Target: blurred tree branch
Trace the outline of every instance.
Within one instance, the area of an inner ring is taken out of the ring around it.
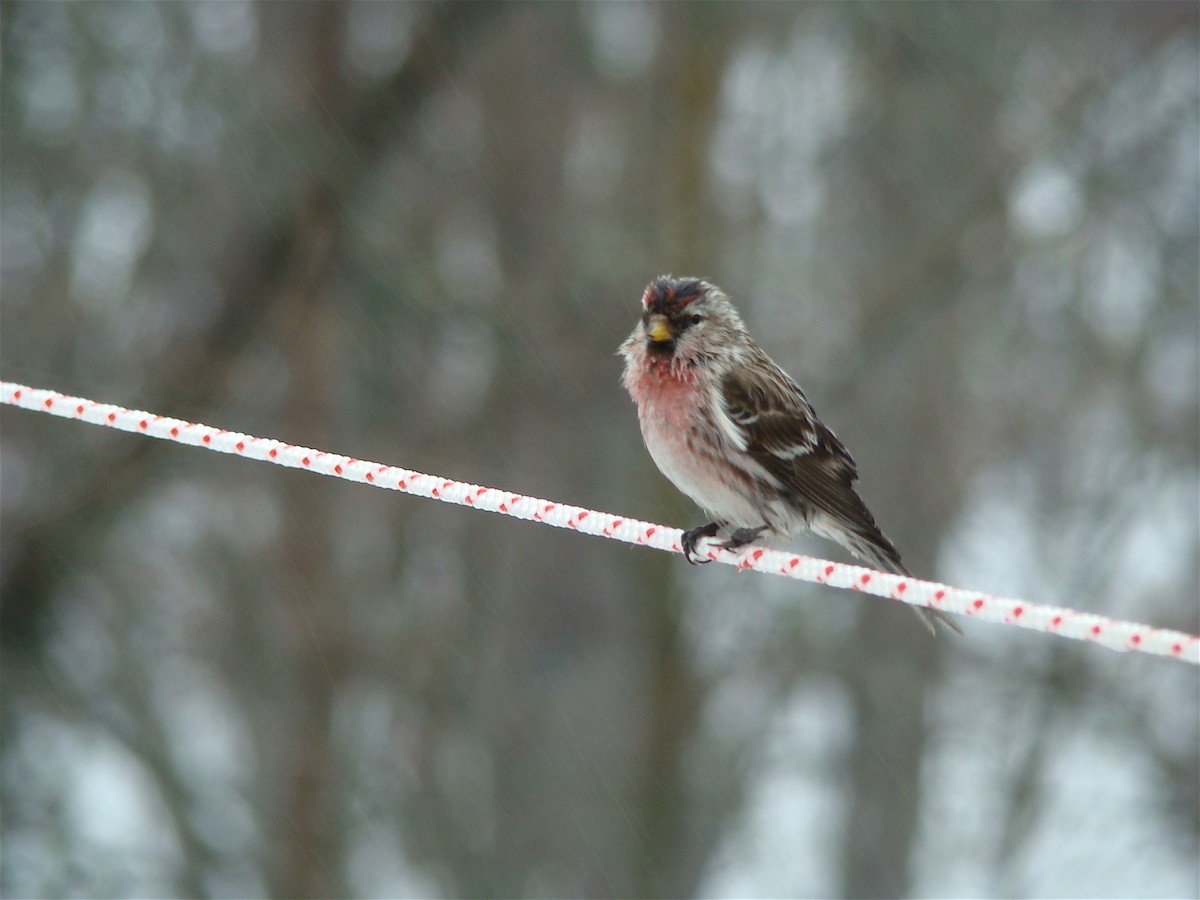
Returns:
[[[405,129],[427,95],[463,57],[469,56],[482,26],[498,12],[491,4],[440,4],[422,7],[425,20],[402,67],[385,83],[359,97],[343,86],[336,89],[340,95],[322,110],[326,127],[352,148],[358,163],[328,170],[319,158],[292,188],[293,204],[261,233],[242,241],[242,247],[219,275],[222,312],[203,335],[175,348],[143,397],[118,399],[124,405],[187,419],[202,419],[223,394],[230,369],[261,336],[263,325],[279,301],[281,288],[305,262],[307,211],[318,205],[340,206],[345,195]],[[155,471],[154,462],[170,450],[150,441],[133,441],[115,440],[105,456],[89,458],[82,469],[72,473],[72,497],[43,507],[44,517],[26,522],[7,539],[0,581],[0,642],[13,653],[35,653],[40,649],[48,604],[70,562],[89,555],[92,538],[115,513],[148,487],[147,475]],[[339,7],[337,17],[345,16],[347,7]]]

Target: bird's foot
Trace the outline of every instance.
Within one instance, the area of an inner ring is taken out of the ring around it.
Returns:
[[[768,526],[764,525],[756,528],[742,527],[734,530],[726,540],[717,545],[722,549],[734,551],[754,541],[764,532],[768,530]]]
[[[712,560],[697,558],[697,543],[702,538],[716,536],[720,524],[712,522],[705,525],[690,529],[684,532],[681,537],[682,552],[688,562],[692,564],[701,564],[710,562]]]

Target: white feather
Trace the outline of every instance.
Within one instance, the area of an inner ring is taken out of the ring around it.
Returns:
[[[711,405],[715,412],[714,418],[721,431],[738,451],[745,452],[749,445],[749,440],[745,430],[731,418],[724,398],[720,390],[714,390],[715,400]]]

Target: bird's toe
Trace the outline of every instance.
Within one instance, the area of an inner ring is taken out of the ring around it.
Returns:
[[[688,562],[694,565],[707,563],[712,560],[698,557],[697,552],[697,544],[701,538],[716,536],[719,525],[714,522],[684,531],[681,540],[682,552]]]

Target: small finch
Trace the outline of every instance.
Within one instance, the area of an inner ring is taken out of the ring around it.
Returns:
[[[651,282],[643,293],[641,321],[619,350],[625,361],[623,384],[637,405],[642,434],[649,453],[663,474],[714,519],[683,534],[683,554],[690,563],[707,562],[696,557],[697,541],[728,527],[728,536],[716,546],[734,551],[764,534],[785,538],[806,530],[838,543],[866,565],[897,574],[911,575],[852,485],[858,476],[856,463],[840,440],[820,421],[802,389],[753,341],[731,301],[719,288],[701,279],[661,277]],[[913,607],[932,633],[936,623],[961,634],[957,624],[942,611]]]

